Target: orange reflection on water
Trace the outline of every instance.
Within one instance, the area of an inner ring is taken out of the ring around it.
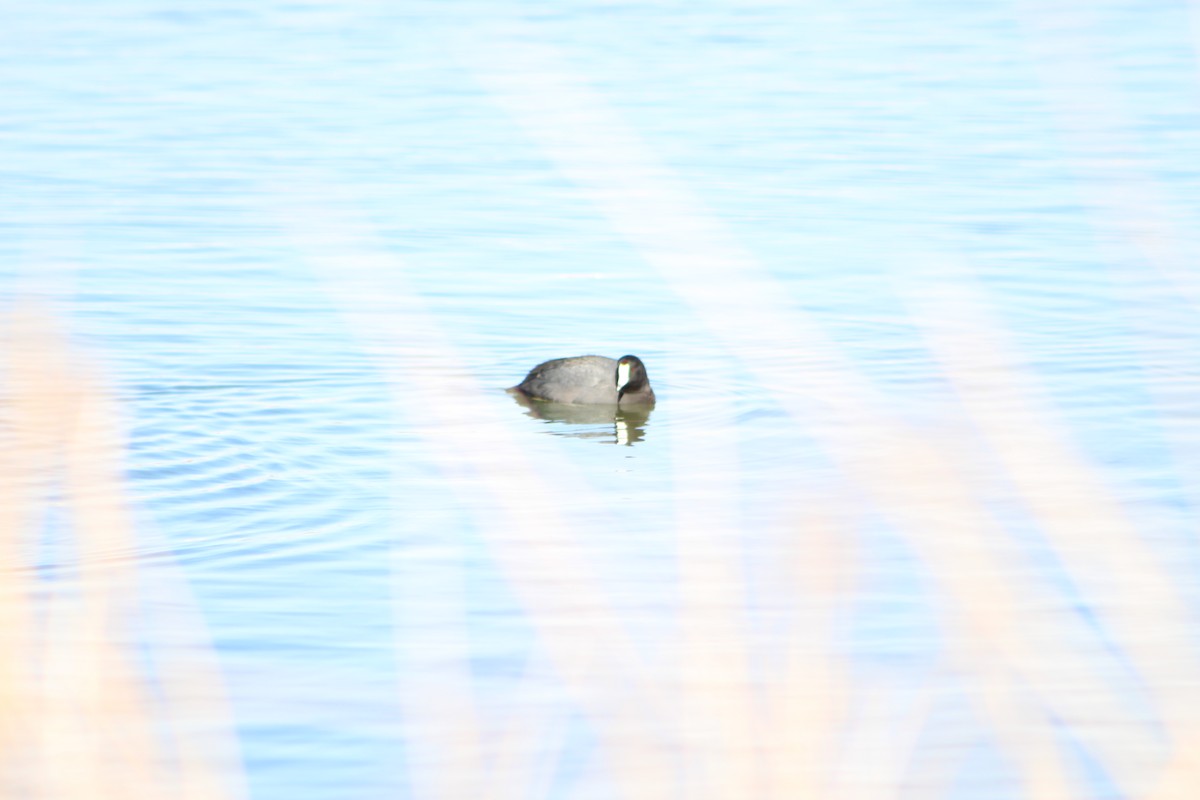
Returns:
[[[4,319],[2,412],[4,445],[0,449],[0,544],[4,566],[0,574],[0,760],[0,795],[16,798],[235,798],[244,795],[230,727],[230,713],[207,638],[197,618],[180,612],[147,627],[146,618],[189,599],[182,580],[166,566],[150,570],[138,562],[138,539],[122,476],[124,444],[114,400],[68,344],[47,313],[23,311]],[[39,554],[49,543],[56,556],[46,561]],[[169,595],[171,603],[152,603]]]

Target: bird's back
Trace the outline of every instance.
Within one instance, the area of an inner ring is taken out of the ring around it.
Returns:
[[[561,403],[594,404],[617,403],[616,374],[617,361],[608,357],[589,355],[549,360],[533,368],[522,382],[513,388],[529,397]]]

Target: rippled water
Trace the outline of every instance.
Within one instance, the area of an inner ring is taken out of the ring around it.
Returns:
[[[841,532],[857,566],[834,634],[814,648],[894,692],[883,711],[858,696],[858,721],[887,726],[920,687],[943,681],[904,784],[918,797],[941,761],[960,764],[938,784],[956,798],[1025,796],[971,699],[979,687],[938,665],[954,644],[957,604],[903,509],[928,463],[888,432],[947,447],[1002,544],[1022,552],[1000,577],[1048,615],[1091,615],[1087,583],[1048,542],[1046,511],[1011,487],[1025,479],[1052,492],[1069,483],[1050,461],[1013,467],[1001,444],[1049,429],[1083,463],[1195,609],[1200,283],[1200,118],[1196,42],[1187,4],[941,4],[338,3],[172,4],[120,1],[10,7],[0,37],[2,274],[9,297],[48,298],[116,393],[128,438],[127,481],[139,522],[139,561],[174,554],[217,649],[252,797],[422,797],[464,767],[439,725],[466,713],[449,698],[462,674],[485,742],[522,720],[542,733],[518,740],[548,796],[613,796],[622,773],[604,761],[606,726],[561,672],[565,657],[547,638],[607,648],[610,621],[651,666],[682,658],[672,644],[692,545],[745,572],[735,617],[746,647],[769,653],[785,620],[807,608],[778,569],[808,559],[810,514]],[[633,352],[646,362],[660,402],[644,421],[540,417],[502,391],[547,357]],[[1084,796],[1127,796],[1098,739],[1074,740]],[[1087,658],[1097,682],[1135,691],[1121,666]],[[629,663],[606,649],[588,664],[611,678]],[[1074,629],[1085,655],[1109,636]]]

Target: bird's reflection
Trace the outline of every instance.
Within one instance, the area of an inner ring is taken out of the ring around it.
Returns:
[[[650,414],[650,408],[625,408],[615,405],[584,405],[556,403],[530,399],[517,393],[512,393],[516,402],[527,409],[527,415],[551,423],[561,423],[574,426],[604,426],[589,429],[554,431],[554,435],[603,440],[620,445],[630,445],[642,441],[645,435],[645,427]]]

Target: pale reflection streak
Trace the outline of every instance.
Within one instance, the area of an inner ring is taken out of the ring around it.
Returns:
[[[419,396],[427,449],[451,488],[473,515],[540,634],[539,643],[571,696],[591,718],[601,744],[601,773],[630,797],[662,798],[682,785],[691,797],[753,796],[766,786],[777,797],[827,789],[834,734],[845,726],[847,696],[838,663],[824,656],[835,633],[829,622],[849,563],[833,518],[808,521],[810,548],[785,566],[786,585],[805,587],[807,601],[800,628],[770,659],[783,665],[765,697],[749,677],[757,658],[744,634],[748,587],[736,564],[742,556],[736,502],[723,481],[695,466],[713,462],[712,448],[730,447],[719,437],[676,440],[680,637],[664,655],[671,669],[654,668],[631,642],[624,622],[605,599],[607,590],[584,559],[586,536],[603,534],[610,522],[572,515],[560,496],[583,508],[603,505],[566,459],[540,452],[541,464],[532,464],[512,428],[519,418],[486,401],[486,392],[463,371],[444,367],[463,362],[455,346],[404,279],[405,264],[339,207],[291,205],[287,214],[295,241],[318,271],[364,345],[375,352],[402,405]],[[438,674],[402,679],[401,702],[416,734],[411,779],[420,797],[455,798],[484,792],[493,797],[528,797],[525,788],[544,782],[542,748],[560,746],[547,738],[562,729],[561,713],[512,719],[500,739],[485,745],[473,694],[466,640],[462,630],[441,632],[423,643],[443,654]],[[457,589],[438,592],[434,601],[419,596],[421,583],[396,560],[396,596],[410,614],[424,607],[440,622],[466,624]],[[412,503],[411,487],[397,486],[397,508]],[[543,476],[555,474],[553,492]],[[442,579],[457,580],[443,565]]]
[[[512,428],[520,419],[507,401],[498,407],[486,400],[486,392],[465,370],[446,367],[464,362],[456,348],[404,279],[405,263],[341,207],[291,205],[284,219],[307,260],[327,279],[327,286],[365,347],[378,355],[380,368],[395,389],[399,414],[419,396],[426,450],[466,510],[474,516],[496,559],[539,633],[539,643],[570,695],[591,718],[606,722],[596,727],[606,770],[637,797],[658,798],[671,781],[669,765],[653,755],[660,749],[653,730],[662,723],[665,698],[655,691],[632,642],[583,553],[587,535],[602,535],[605,520],[575,515],[547,489],[543,474],[554,473],[562,496],[571,497],[571,507],[603,508],[567,460],[545,455],[534,465]],[[522,788],[540,782],[538,762],[546,757],[533,746],[559,725],[550,719],[540,729],[523,717],[509,720],[496,745],[483,746],[478,719],[469,699],[473,693],[466,651],[445,658],[438,675],[402,680],[400,697],[420,737],[409,746],[419,755],[411,775],[420,797],[455,798],[470,796],[525,797]],[[395,573],[397,599],[411,597],[402,565]],[[413,501],[410,487],[398,486],[397,509]],[[448,763],[446,770],[420,766]],[[338,196],[321,186],[316,194]]]
[[[1200,307],[1200,279],[1194,265],[1200,254],[1194,238],[1180,235],[1187,227],[1156,177],[1134,122],[1122,111],[1127,105],[1116,90],[1117,78],[1098,50],[1094,11],[1086,5],[1066,11],[1028,2],[1019,6],[1050,110],[1077,157],[1073,165],[1088,200],[1118,243],[1132,248],[1143,261],[1135,267],[1148,267],[1194,308]],[[1072,523],[1085,522],[1096,529],[1101,541],[1075,541],[1079,581],[1100,584],[1105,577],[1118,586],[1123,616],[1122,644],[1137,657],[1149,691],[1155,696],[1169,737],[1168,764],[1149,797],[1160,798],[1191,798],[1200,784],[1200,688],[1193,679],[1196,659],[1189,635],[1188,613],[1165,571],[1146,548],[1124,547],[1139,534],[1132,522],[1104,496],[1094,469],[1073,471],[1080,483],[1066,487],[1066,497],[1048,497],[1044,487],[1024,487],[1061,536],[1070,533]],[[1197,457],[1195,436],[1186,437],[1169,402],[1193,404],[1200,386],[1195,370],[1195,327],[1178,331],[1179,337],[1159,336],[1152,348],[1146,333],[1161,325],[1147,305],[1131,303],[1122,311],[1147,364],[1161,368],[1165,359],[1178,382],[1167,388],[1160,379],[1146,382],[1161,410],[1159,417],[1177,456],[1179,478],[1193,502],[1200,501],[1200,486],[1193,468]],[[1010,439],[1005,458],[1061,463],[1064,453],[1050,430],[1036,429]],[[1191,1],[1183,11],[1191,22],[1193,64],[1200,66],[1200,6]],[[1123,282],[1136,286],[1152,283],[1133,268]],[[981,392],[970,393],[977,403]]]
[[[1200,686],[1195,683],[1196,653],[1191,634],[1190,614],[1173,579],[1141,535],[1136,524],[1113,499],[1097,469],[1082,458],[1051,423],[1048,411],[1038,406],[1036,389],[1020,370],[1018,357],[994,327],[987,325],[986,303],[961,279],[942,283],[937,292],[913,301],[928,312],[919,316],[927,323],[928,340],[945,366],[986,445],[1000,458],[1014,487],[1058,552],[1064,566],[1090,608],[1096,610],[1122,653],[1135,666],[1167,734],[1167,769],[1148,784],[1137,781],[1135,772],[1117,773],[1139,791],[1154,797],[1187,797],[1199,783],[1194,748],[1200,738]],[[1115,741],[1106,753],[1106,766],[1127,766],[1132,743]],[[1065,719],[1077,728],[1087,725],[1089,708],[1062,708]],[[1165,753],[1143,753],[1155,767]],[[956,309],[955,321],[932,309]],[[1038,633],[1032,630],[1025,635],[1034,640]]]
[[[897,521],[938,577],[955,614],[950,662],[973,673],[978,699],[1003,750],[1017,762],[1028,796],[1072,796],[1079,788],[1068,765],[1067,744],[1052,722],[1057,715],[1078,725],[1072,731],[1099,757],[1122,791],[1140,795],[1156,785],[1166,753],[1151,726],[1130,718],[1121,700],[1132,688],[1110,686],[1115,662],[1081,621],[1068,613],[1048,621],[1024,602],[1030,587],[1009,585],[1009,576],[1022,574],[1003,528],[982,505],[975,482],[1013,479],[1077,574],[1085,573],[1098,556],[1131,566],[1106,596],[1091,595],[1104,622],[1115,629],[1119,649],[1134,658],[1143,679],[1159,682],[1153,712],[1188,742],[1198,716],[1184,673],[1196,663],[1177,647],[1188,639],[1178,594],[1112,499],[1077,456],[1066,451],[1031,404],[1008,409],[1002,418],[980,403],[966,403],[964,423],[983,425],[991,441],[1007,444],[1004,475],[990,475],[985,460],[954,442],[955,430],[916,431],[894,419],[882,399],[841,359],[836,348],[801,314],[781,305],[771,279],[654,157],[602,98],[571,74],[570,66],[556,52],[522,45],[464,52],[491,93],[563,172],[666,280],[775,397],[799,419],[814,419],[816,432],[838,456],[847,474],[872,492],[883,511]],[[782,374],[759,356],[773,353],[781,340],[805,354],[792,373]],[[968,383],[980,365],[942,353],[946,372],[959,383]],[[1060,506],[1052,489],[1022,479],[1049,473],[1066,492]],[[972,317],[973,332],[986,342],[1003,339],[982,317]],[[1132,615],[1152,618],[1158,631],[1150,650]],[[1099,525],[1096,555],[1077,545],[1093,523]],[[1189,275],[1168,265],[1166,271],[1184,292],[1192,293]],[[1078,652],[1071,638],[1092,642],[1091,653]],[[998,377],[1002,385],[1023,376],[1011,371]],[[1071,681],[1064,683],[1055,670],[1070,667]],[[1058,635],[1030,637],[1049,625]],[[818,392],[827,399],[826,405],[806,400]],[[1031,458],[1043,467],[1030,472]]]
[[[1179,477],[1193,505],[1200,505],[1200,449],[1192,427],[1179,424],[1169,406],[1191,405],[1200,391],[1200,381],[1195,370],[1196,327],[1152,338],[1148,335],[1180,320],[1193,321],[1200,306],[1200,272],[1195,268],[1200,252],[1193,224],[1175,208],[1156,173],[1142,133],[1124,109],[1129,106],[1117,88],[1119,76],[1098,50],[1095,11],[1084,5],[1062,8],[1036,2],[1017,6],[1051,117],[1075,157],[1068,162],[1081,186],[1080,197],[1101,221],[1096,239],[1098,249],[1126,268],[1114,271],[1113,281],[1124,290],[1119,314],[1133,330],[1131,338],[1148,367],[1169,371],[1171,379],[1148,380],[1145,385],[1164,412],[1158,417],[1168,432],[1168,444],[1176,453]],[[1183,12],[1189,15],[1193,37],[1193,54],[1200,103],[1200,3],[1193,0]],[[1170,311],[1154,300],[1174,293],[1193,309]]]
[[[5,447],[0,448],[0,529],[5,564],[0,576],[0,649],[4,654],[0,685],[0,794],[25,798],[180,798],[212,800],[241,797],[244,789],[230,729],[231,718],[211,648],[196,616],[174,613],[160,627],[171,632],[169,643],[138,627],[151,612],[144,606],[151,592],[170,594],[171,607],[187,603],[182,577],[160,565],[152,575],[137,562],[138,542],[121,471],[124,446],[115,403],[73,353],[47,313],[20,312],[5,319],[2,408]],[[51,517],[60,520],[54,551],[65,554],[44,566],[52,576],[39,575],[40,532]],[[154,668],[147,667],[146,653],[154,654]]]

